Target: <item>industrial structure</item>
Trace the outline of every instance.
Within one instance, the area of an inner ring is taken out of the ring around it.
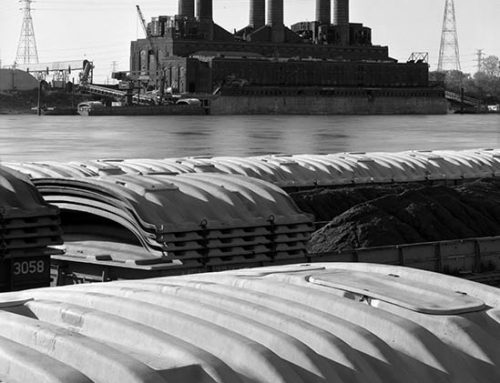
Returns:
[[[331,0],[316,0],[316,20],[312,22],[299,22],[288,28],[284,23],[284,0],[268,0],[266,9],[265,0],[250,0],[249,25],[231,34],[213,21],[213,0],[192,0],[179,0],[178,15],[154,17],[147,27],[147,38],[131,42],[130,73],[136,77],[149,78],[149,85],[161,90],[168,89],[174,92],[187,93],[217,94],[211,105],[212,113],[341,113],[445,113],[446,105],[442,89],[431,88],[428,79],[428,64],[422,60],[400,63],[390,57],[386,46],[372,45],[371,29],[349,19],[349,0],[334,0],[332,16]]]
[[[31,4],[34,0],[19,0],[23,4],[23,21],[16,56],[15,64],[22,64],[26,65],[33,64],[38,64],[38,54],[31,12]]]
[[[458,39],[455,10],[454,0],[445,0],[445,6],[442,30],[438,66],[438,71],[451,70],[461,70]]]

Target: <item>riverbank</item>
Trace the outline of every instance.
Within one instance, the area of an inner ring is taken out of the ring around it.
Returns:
[[[35,112],[31,109],[38,105],[38,91],[37,89],[29,91],[22,91],[0,92],[0,114],[7,115],[13,115],[32,114]],[[42,106],[54,108],[67,108],[72,106],[76,106],[79,102],[84,101],[87,97],[81,95],[68,93],[62,90],[57,90],[55,91],[43,91],[41,95],[40,105]]]

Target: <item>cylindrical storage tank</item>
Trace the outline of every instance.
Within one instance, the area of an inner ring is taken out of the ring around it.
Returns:
[[[249,25],[255,29],[257,29],[265,25],[265,0],[251,0],[250,5],[250,14]]]
[[[334,7],[334,25],[341,26],[349,25],[349,0],[335,0]]]
[[[320,23],[320,25],[327,25],[331,24],[331,0],[316,0],[316,21]]]
[[[196,8],[197,18],[201,20],[212,20],[213,18],[213,0],[197,0]]]
[[[194,17],[195,13],[195,1],[193,0],[179,0],[178,7],[178,14],[179,16],[188,17]]]
[[[283,0],[268,0],[268,19],[267,24],[273,26],[282,26],[284,22],[284,11]]]

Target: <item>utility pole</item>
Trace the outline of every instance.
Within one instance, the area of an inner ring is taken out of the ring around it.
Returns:
[[[445,0],[445,8],[442,28],[440,50],[439,54],[438,71],[453,70],[461,70],[460,60],[458,39],[456,22],[454,0]]]
[[[483,54],[483,49],[478,49],[476,53],[477,57],[477,73],[482,72]]]
[[[31,13],[31,4],[34,0],[19,0],[19,2],[24,4],[23,11],[23,21],[16,56],[15,64],[21,64],[25,65],[32,64],[39,64],[36,42]]]

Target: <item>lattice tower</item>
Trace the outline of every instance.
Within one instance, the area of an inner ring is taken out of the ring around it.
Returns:
[[[456,23],[454,0],[445,0],[445,7],[440,47],[438,67],[438,71],[451,70],[461,70],[458,39]]]
[[[20,35],[17,51],[15,63],[24,65],[29,64],[35,64],[39,63],[36,42],[31,13],[31,4],[34,0],[19,0],[19,2],[24,4],[23,9],[23,23]]]

